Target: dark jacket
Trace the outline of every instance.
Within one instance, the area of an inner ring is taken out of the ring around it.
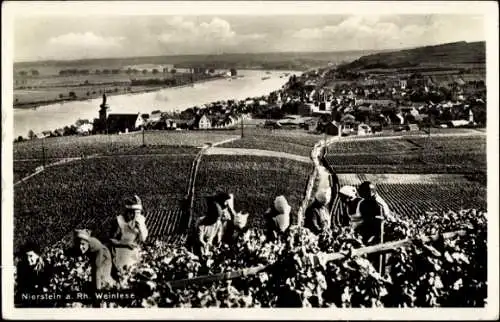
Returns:
[[[280,215],[280,213],[273,208],[271,208],[266,211],[265,215],[266,221],[266,237],[267,241],[276,241],[276,240],[284,238],[289,228],[288,228],[283,231],[280,229],[275,220],[276,217]]]
[[[381,232],[380,227],[383,216],[383,210],[381,206],[373,197],[369,199],[361,199],[359,206],[359,212],[361,216],[363,221],[361,225],[357,229],[363,238],[364,244],[377,244],[380,240],[380,236]],[[370,238],[372,240],[369,242]]]
[[[330,214],[326,206],[316,200],[306,209],[305,214],[304,223],[304,227],[308,229],[315,234],[319,234],[330,227],[331,222],[329,218]]]
[[[22,294],[30,294],[28,295],[42,294],[44,288],[49,289],[50,281],[53,271],[52,266],[40,257],[38,263],[33,267],[29,266],[26,261],[20,261],[17,266],[15,297],[15,307],[50,307],[50,303],[44,302],[39,303],[31,301],[24,303],[22,299]]]

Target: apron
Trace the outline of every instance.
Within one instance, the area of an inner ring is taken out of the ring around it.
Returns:
[[[127,267],[132,267],[140,261],[139,251],[139,247],[132,249],[127,248],[129,247],[114,247],[114,261],[115,265],[118,270],[123,271]],[[138,233],[134,231],[124,219],[121,215],[117,217],[118,225],[120,229],[121,233],[121,237],[120,241],[125,242],[135,242],[138,237]]]

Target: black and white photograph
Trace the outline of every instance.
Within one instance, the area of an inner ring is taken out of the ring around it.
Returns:
[[[4,317],[27,317],[68,318],[72,311],[128,317],[121,308],[136,309],[142,319],[152,312],[162,317],[336,319],[498,319],[498,5],[494,2],[318,2],[310,1],[282,2],[203,2],[63,1],[32,2],[4,1],[2,15],[2,293]],[[269,310],[234,311],[234,308]]]

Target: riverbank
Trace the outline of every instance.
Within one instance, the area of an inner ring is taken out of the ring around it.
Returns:
[[[104,90],[105,90],[107,96],[125,95],[129,95],[153,92],[169,88],[178,88],[189,87],[201,83],[223,79],[226,77],[221,75],[222,76],[214,76],[204,79],[197,80],[192,82],[178,85],[148,85],[132,86],[128,84],[124,87],[123,83],[116,83],[112,85],[106,83],[106,86],[98,85],[82,86],[79,91],[81,93],[86,93],[86,95],[78,95],[75,90],[76,97],[65,97],[57,99],[20,103],[14,103],[12,108],[21,110],[26,109],[36,109],[39,107],[56,104],[79,101],[87,101],[101,97]]]

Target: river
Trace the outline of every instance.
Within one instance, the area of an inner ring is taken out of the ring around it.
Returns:
[[[238,70],[238,75],[243,75],[243,78],[231,79],[220,79],[196,84],[193,86],[162,89],[154,92],[108,96],[107,102],[110,107],[109,113],[149,113],[155,110],[168,111],[183,110],[187,108],[221,100],[228,100],[233,99],[238,100],[267,94],[282,87],[286,82],[288,77],[279,78],[287,71],[273,71],[269,74],[262,70]],[[46,130],[52,130],[73,124],[80,118],[92,120],[97,117],[102,98],[83,101],[66,102],[43,106],[36,109],[14,109],[14,137],[22,136],[26,137],[31,129],[36,133]],[[302,72],[292,71],[289,73],[299,75]],[[271,77],[263,81],[262,77]]]

